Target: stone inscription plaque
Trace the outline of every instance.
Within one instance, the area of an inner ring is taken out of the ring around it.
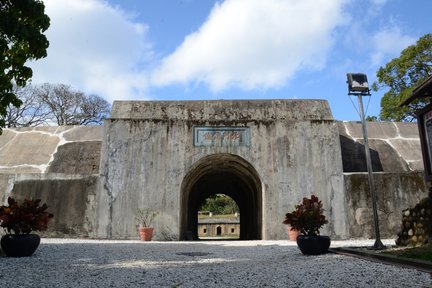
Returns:
[[[250,146],[250,132],[248,127],[194,127],[194,146]]]

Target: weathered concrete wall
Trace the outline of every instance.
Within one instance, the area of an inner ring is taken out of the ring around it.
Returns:
[[[284,100],[244,101],[123,102],[115,102],[112,115],[105,126],[78,126],[5,129],[0,138],[0,199],[4,204],[8,194],[20,198],[33,195],[48,203],[56,216],[48,236],[137,238],[133,212],[138,207],[156,208],[160,213],[156,221],[156,239],[178,239],[183,206],[185,179],[196,168],[215,169],[210,162],[220,158],[222,162],[242,160],[234,165],[226,164],[240,174],[252,167],[259,183],[260,215],[263,239],[286,239],[285,227],[281,224],[284,214],[292,209],[303,197],[315,193],[323,200],[330,223],[322,232],[336,238],[373,237],[368,186],[364,156],[363,139],[360,122],[334,122],[326,101],[304,100]],[[425,195],[422,176],[423,165],[416,123],[368,123],[368,129],[379,197],[381,230],[384,236],[395,237],[400,225],[401,211],[416,204]],[[251,146],[197,147],[193,145],[193,126],[215,126],[250,127]],[[201,171],[194,171],[198,178]]]
[[[26,197],[39,198],[50,206],[49,211],[55,215],[49,229],[44,235],[59,237],[94,237],[93,229],[95,205],[94,199],[97,191],[101,144],[103,130],[101,126],[62,126],[60,127],[41,127],[10,129],[4,129],[0,139],[0,202],[6,204],[7,197],[11,196],[21,200]]]
[[[9,183],[13,183],[12,191],[7,191],[3,197],[6,199],[10,195],[21,202],[25,198],[40,199],[49,206],[48,211],[55,215],[49,225],[49,229],[40,235],[48,237],[95,237],[93,223],[95,223],[95,196],[98,189],[98,176],[87,176],[56,174],[22,174],[20,175],[3,175],[3,178],[8,178]]]
[[[376,186],[378,215],[380,227],[381,237],[386,238],[394,238],[399,231],[402,221],[402,210],[415,206],[421,199],[426,197],[427,193],[424,184],[423,175],[420,171],[416,173],[374,173],[374,178]],[[348,217],[350,238],[374,238],[375,234],[374,231],[372,205],[367,176],[367,173],[344,173],[346,197],[350,212]]]
[[[178,236],[182,208],[180,204],[182,182],[185,176],[200,159],[212,154],[230,154],[240,156],[255,168],[262,184],[262,239],[286,239],[286,231],[281,222],[285,213],[289,211],[304,197],[314,193],[323,200],[331,224],[326,226],[323,232],[335,238],[344,238],[348,236],[347,213],[343,181],[341,152],[337,125],[334,121],[326,101],[316,100],[268,100],[264,101],[210,101],[156,102],[114,102],[111,118],[105,124],[106,131],[102,149],[101,172],[103,191],[99,194],[98,237],[128,238],[136,236],[136,228],[133,219],[133,211],[138,207],[150,207],[161,212],[155,223],[156,231],[168,231]],[[211,126],[250,127],[251,146],[193,147],[193,125]]]
[[[103,128],[100,126],[60,126],[53,127],[36,127],[12,129],[4,129],[0,139],[0,173],[4,174],[27,173],[63,173],[86,174],[97,174],[99,170],[101,141]]]
[[[368,122],[367,127],[373,168],[376,187],[381,237],[393,238],[399,231],[402,219],[402,210],[412,207],[427,194],[423,179],[423,165],[417,123],[373,122]],[[351,238],[375,238],[374,232],[372,206],[368,181],[366,173],[361,173],[367,171],[366,165],[364,143],[361,123],[355,122],[338,122],[340,137],[344,172],[352,172],[344,174],[345,188],[349,209],[349,234]]]
[[[367,125],[369,144],[371,151],[372,164],[374,172],[399,172],[422,171],[424,170],[422,159],[421,149],[417,125],[417,123],[383,122],[368,122]],[[341,143],[344,172],[367,172],[364,145],[362,127],[361,123],[355,122],[338,122],[339,131]]]
[[[0,200],[1,205],[6,205],[7,203],[7,194],[8,196],[11,190],[12,190],[15,177],[14,175],[6,174],[0,174]]]

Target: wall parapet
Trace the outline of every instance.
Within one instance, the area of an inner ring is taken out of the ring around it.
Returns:
[[[327,100],[284,100],[219,100],[197,101],[114,101],[110,119],[126,119],[130,120],[137,119],[162,120],[206,120],[243,121],[248,120],[252,121],[285,120],[334,120]]]

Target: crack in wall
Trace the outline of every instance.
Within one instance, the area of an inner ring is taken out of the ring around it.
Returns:
[[[26,168],[32,169],[32,173],[47,173],[48,169],[55,159],[55,156],[61,146],[70,143],[76,143],[89,142],[101,140],[96,137],[95,139],[73,139],[67,140],[66,135],[78,130],[83,126],[74,126],[68,127],[60,126],[55,129],[51,129],[51,127],[43,127],[48,130],[30,130],[22,131],[10,129],[4,129],[9,133],[14,134],[0,147],[0,151],[5,151],[5,149],[10,149],[13,142],[21,140],[16,138],[22,135],[45,135],[48,137],[56,138],[59,141],[53,145],[47,147],[52,148],[51,152],[46,146],[44,152],[47,158],[43,157],[37,162],[46,162],[39,164],[32,164],[27,162],[34,160],[33,158],[27,159],[26,163],[15,164],[9,165],[0,165],[0,169],[6,170],[8,169],[12,170],[16,169],[20,171]],[[44,160],[44,158],[48,160]],[[39,172],[33,171],[35,170]]]
[[[76,127],[75,125],[72,129],[65,130],[57,134],[58,129],[62,126],[60,126],[55,130],[54,134],[55,133],[54,135],[51,134],[51,136],[56,136],[59,138],[59,141],[54,149],[48,162],[45,167],[45,170],[42,171],[42,173],[46,173],[46,172],[50,165],[54,160],[55,159],[55,155],[58,151],[59,147],[67,143],[72,142],[73,141],[67,141],[64,137],[64,133],[72,131],[77,128]]]

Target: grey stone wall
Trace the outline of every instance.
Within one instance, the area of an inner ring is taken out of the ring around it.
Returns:
[[[427,193],[424,184],[422,171],[415,173],[374,173],[376,188],[378,215],[380,226],[380,233],[382,238],[394,238],[399,231],[402,221],[402,215],[401,211],[414,206],[423,198],[427,196]],[[348,216],[349,230],[350,238],[375,238],[373,220],[372,204],[368,182],[367,173],[344,173],[346,197],[350,212]]]
[[[400,230],[397,235],[396,244],[400,246],[405,246],[409,245],[414,246],[421,246],[429,243],[430,245],[432,242],[432,190],[429,190],[429,193],[428,197],[424,198],[417,204],[413,208],[408,208],[402,211],[402,221]]]
[[[95,237],[94,231],[95,215],[95,196],[98,189],[98,176],[87,176],[56,174],[23,174],[19,175],[8,175],[9,181],[13,186],[4,196],[5,200],[9,195],[21,202],[24,198],[41,199],[41,203],[46,203],[48,206],[48,211],[54,214],[54,218],[50,221],[48,230],[40,235],[46,237]]]
[[[12,129],[4,129],[0,139],[0,197],[1,203],[6,203],[7,197],[11,196],[21,201],[26,197],[30,197],[34,199],[40,199],[49,206],[49,211],[55,215],[51,222],[48,231],[42,236],[61,237],[96,237],[93,226],[96,222],[94,214],[96,208],[95,197],[98,190],[99,170],[102,134],[103,129],[99,126],[62,126],[60,127],[39,127]]]
[[[262,239],[286,239],[285,227],[281,223],[284,214],[304,197],[314,193],[322,199],[329,214],[330,223],[323,232],[337,238],[348,238],[347,211],[343,182],[341,151],[337,126],[333,119],[327,102],[319,100],[281,100],[247,101],[240,101],[127,102],[114,102],[112,115],[105,125],[106,130],[102,148],[101,173],[103,189],[99,196],[98,225],[98,237],[129,238],[137,234],[133,218],[133,211],[138,207],[150,207],[159,211],[159,217],[155,220],[156,231],[168,231],[178,236],[182,209],[181,205],[182,183],[185,176],[200,159],[212,154],[226,154],[237,155],[252,165],[258,173],[262,186]],[[193,147],[193,129],[194,125],[250,127],[251,146],[201,147]]]
[[[281,223],[283,217],[304,197],[314,193],[323,201],[329,221],[322,233],[336,238],[373,238],[371,206],[365,167],[363,139],[360,123],[334,121],[326,101],[314,100],[245,100],[241,101],[196,101],[162,102],[141,101],[117,102],[113,107],[112,118],[103,126],[77,126],[6,129],[0,137],[0,199],[4,204],[8,195],[21,199],[26,196],[41,198],[53,209],[56,215],[47,235],[59,237],[93,237],[138,238],[133,213],[136,207],[150,207],[160,212],[156,220],[156,239],[178,239],[181,222],[185,180],[191,173],[197,178],[201,172],[193,170],[202,167],[210,171],[215,168],[209,162],[222,158],[220,162],[242,160],[234,165],[226,164],[241,174],[252,166],[259,182],[260,215],[263,239],[286,239],[285,227]],[[369,134],[377,186],[382,237],[395,237],[401,224],[402,210],[413,207],[426,195],[422,175],[423,167],[416,123],[368,123]],[[193,145],[193,126],[215,126],[250,127],[251,146],[197,147]]]
[[[376,186],[378,210],[381,237],[394,238],[399,231],[402,220],[402,215],[401,211],[414,206],[427,195],[423,175],[423,165],[417,123],[373,122],[368,122],[367,127],[375,182]],[[341,145],[345,187],[349,209],[349,234],[351,238],[375,238],[373,222],[372,204],[367,176],[364,145],[361,122],[338,122]]]

